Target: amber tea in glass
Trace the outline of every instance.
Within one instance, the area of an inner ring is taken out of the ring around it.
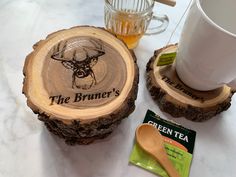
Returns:
[[[106,28],[120,39],[124,41],[127,44],[128,48],[132,49],[136,47],[140,39],[146,32],[149,24],[152,19],[161,21],[161,25],[150,30],[149,30],[148,34],[156,34],[161,32],[165,30],[168,25],[168,17],[165,15],[161,17],[155,16],[153,14],[154,0],[105,0],[105,14],[104,19]]]

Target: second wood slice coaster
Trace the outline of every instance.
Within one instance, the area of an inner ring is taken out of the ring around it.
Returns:
[[[119,123],[124,118],[131,114],[135,108],[135,101],[137,96],[138,82],[138,69],[134,53],[127,48],[126,45],[104,29],[86,26],[80,26],[71,29],[59,31],[48,36],[46,39],[39,42],[34,46],[34,50],[26,59],[24,69],[24,73],[25,77],[23,91],[27,98],[27,104],[38,116],[46,125],[49,130],[55,134],[65,139],[66,143],[71,144],[86,144],[90,143],[96,139],[103,138],[110,134]]]
[[[234,92],[230,87],[226,86],[211,91],[207,91],[203,92],[192,89],[185,85],[179,78],[175,70],[174,64],[172,65],[160,66],[156,66],[160,56],[163,54],[174,52],[177,50],[177,45],[169,45],[154,52],[154,56],[148,61],[146,69],[147,87],[152,97],[158,105],[162,111],[166,112],[170,114],[174,117],[185,117],[190,120],[195,121],[203,121],[207,120],[220,113],[226,110],[230,107],[231,103],[231,98]]]

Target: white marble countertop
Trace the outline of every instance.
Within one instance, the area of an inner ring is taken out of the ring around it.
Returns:
[[[128,160],[133,144],[135,127],[141,123],[148,108],[154,111],[164,118],[173,120],[187,127],[197,131],[197,135],[190,175],[192,177],[220,177],[224,176],[231,177],[236,176],[236,121],[235,117],[236,111],[236,100],[234,96],[231,107],[226,111],[206,122],[202,123],[197,123],[189,121],[183,118],[175,119],[169,115],[160,111],[158,107],[151,98],[145,86],[145,67],[147,62],[152,55],[154,50],[164,46],[167,42],[174,28],[188,4],[190,0],[177,0],[177,6],[174,8],[163,5],[156,4],[155,11],[159,13],[166,13],[170,19],[170,24],[168,28],[165,32],[155,36],[147,36],[143,37],[135,51],[140,69],[140,80],[138,96],[136,103],[136,109],[128,118],[124,120],[114,132],[107,138],[90,145],[84,146],[68,146],[60,139],[49,133],[43,125],[26,105],[26,98],[21,94],[23,77],[22,69],[26,55],[32,50],[32,45],[37,41],[46,37],[46,35],[54,31],[67,28],[78,25],[87,25],[103,26],[103,0],[84,1],[80,0],[73,0],[69,1],[63,0],[0,0],[0,47],[0,177],[154,177],[155,175],[135,166],[129,164]],[[182,22],[172,39],[172,43],[178,42],[183,23]]]

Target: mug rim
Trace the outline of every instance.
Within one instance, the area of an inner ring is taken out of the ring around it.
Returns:
[[[236,38],[236,34],[233,33],[225,29],[216,23],[206,14],[201,5],[201,4],[200,0],[196,0],[196,4],[199,9],[207,21],[212,25],[221,31],[235,38]]]
[[[154,6],[155,1],[153,0],[151,0],[151,5],[149,7],[142,11],[138,12],[132,12],[132,14],[145,14],[149,12],[152,12],[152,10]],[[105,5],[109,7],[112,11],[119,12],[120,10],[115,9],[111,4],[109,1],[111,0],[105,0]]]

